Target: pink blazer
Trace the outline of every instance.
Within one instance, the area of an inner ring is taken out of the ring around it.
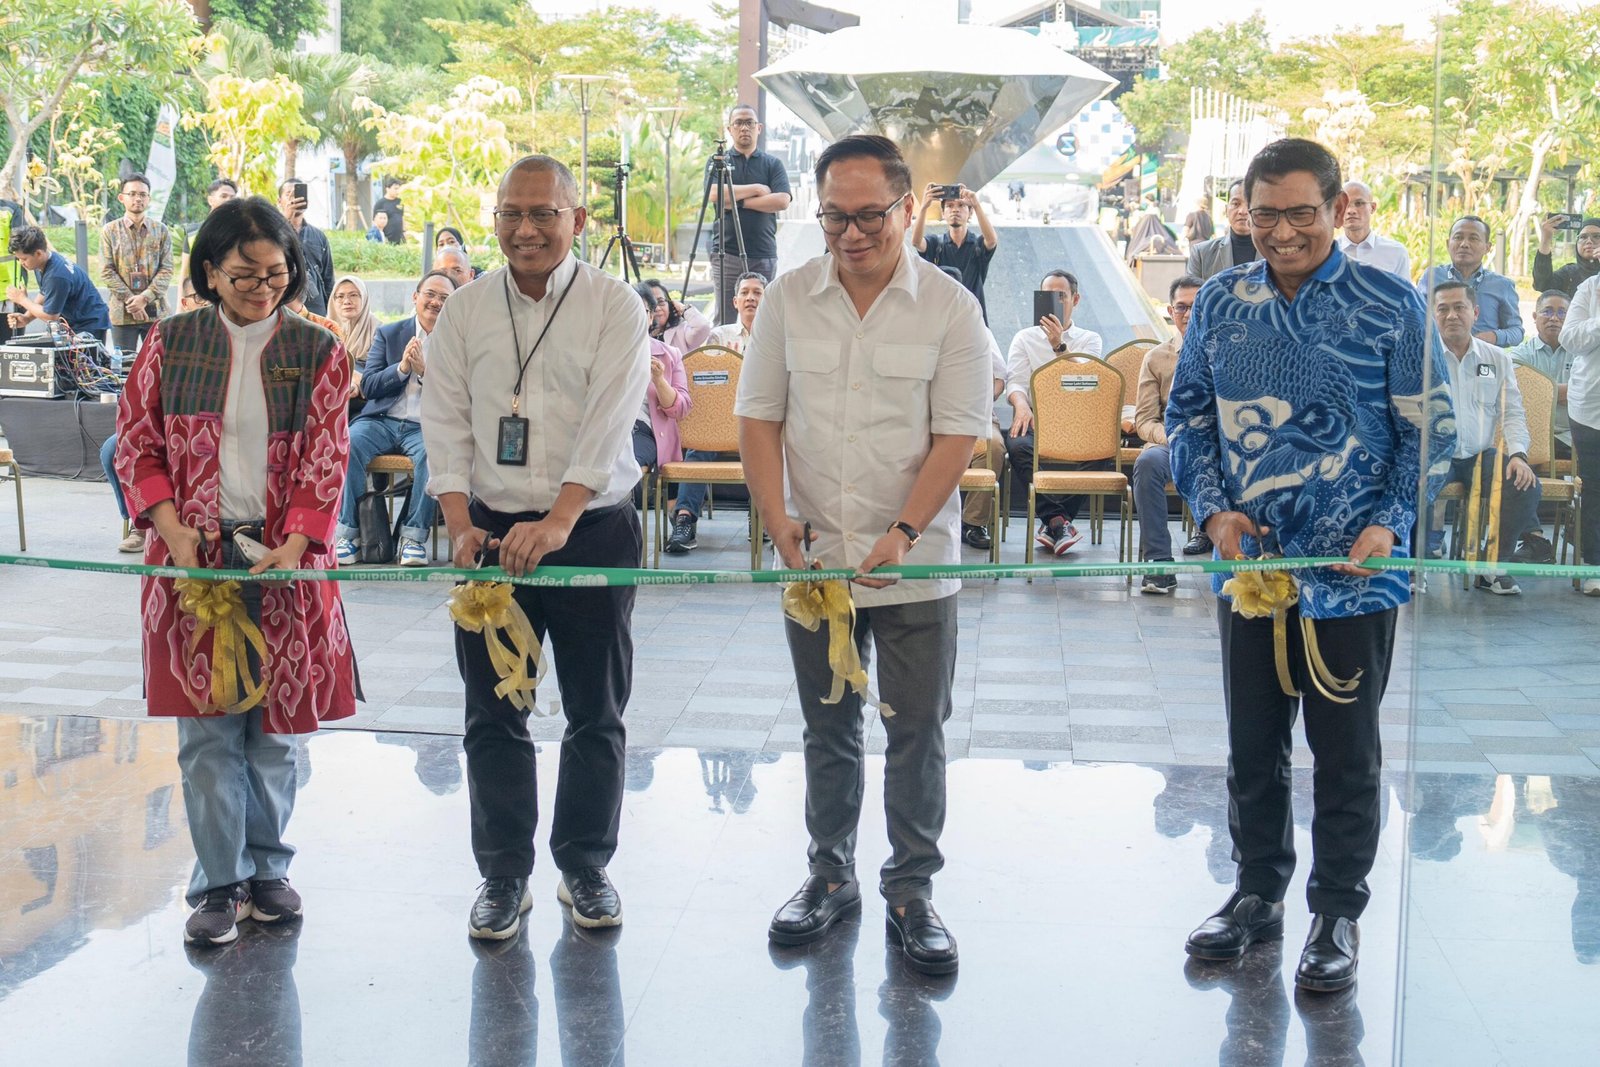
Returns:
[[[677,395],[676,403],[670,407],[661,407],[653,384],[647,384],[651,423],[657,449],[658,463],[677,462],[683,459],[682,447],[677,422],[690,408],[692,404],[681,352],[676,348],[659,340],[651,339],[651,356],[661,360],[666,367],[668,380]]]

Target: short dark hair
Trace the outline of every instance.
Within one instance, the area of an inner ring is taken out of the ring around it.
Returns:
[[[1538,294],[1535,305],[1536,308],[1547,299],[1553,297],[1558,297],[1569,301],[1573,298],[1566,292],[1559,289],[1547,289]]]
[[[754,106],[748,103],[742,102],[738,102],[729,109],[727,116],[730,120],[734,113],[743,110],[747,110],[754,113],[759,121],[760,114]]]
[[[1226,188],[1224,199],[1231,199],[1232,193],[1235,187],[1243,186],[1244,182],[1244,178],[1236,178],[1229,182]]]
[[[224,177],[220,177],[209,184],[206,190],[208,196],[223,187],[227,187],[233,190],[236,195],[240,192],[239,187],[237,182],[230,178]]]
[[[205,267],[207,263],[217,268],[228,253],[254,241],[265,240],[277,245],[284,253],[290,276],[289,283],[282,293],[280,306],[290,304],[300,295],[304,286],[307,268],[300,240],[288,221],[275,205],[261,196],[233,198],[213,210],[202,223],[191,244],[189,273],[196,295],[212,304],[220,304],[220,296],[207,277]]]
[[[1044,276],[1045,280],[1053,277],[1063,279],[1068,282],[1070,290],[1073,295],[1078,295],[1080,291],[1078,280],[1075,275],[1068,271],[1061,269],[1053,269]]]
[[[665,326],[669,328],[679,325],[682,321],[682,317],[679,313],[675,304],[671,299],[670,290],[660,279],[652,278],[639,283],[660,291],[661,296],[665,299],[669,312]]]
[[[768,283],[766,276],[758,272],[752,271],[743,272],[736,280],[735,285],[735,291],[745,280],[756,280],[761,282],[764,288]]]
[[[428,279],[437,277],[444,279],[450,283],[452,287],[452,292],[459,289],[459,285],[453,277],[444,271],[435,269],[428,272],[419,279],[413,293],[419,293],[423,285]]]
[[[1325,203],[1334,199],[1342,193],[1343,183],[1337,159],[1327,148],[1312,140],[1301,138],[1283,138],[1270,143],[1259,151],[1250,161],[1243,180],[1245,198],[1248,203],[1257,181],[1280,179],[1292,173],[1302,171],[1310,173],[1317,182]]]
[[[896,143],[887,137],[870,134],[858,134],[844,137],[832,143],[819,156],[814,167],[814,178],[818,191],[822,189],[828,170],[834,162],[856,158],[872,158],[879,162],[891,187],[899,192],[902,197],[912,191],[911,171]]]
[[[647,312],[652,312],[657,302],[654,289],[649,282],[640,281],[635,283],[632,287],[641,297],[645,304]]]
[[[1476,287],[1465,281],[1452,279],[1448,279],[1433,285],[1433,298],[1437,298],[1439,293],[1455,290],[1464,290],[1473,304],[1477,305],[1477,292]]]
[[[293,176],[285,178],[278,183],[277,192],[281,196],[285,188],[301,180]]]
[[[382,187],[385,191],[394,186],[405,184],[405,179],[400,177],[391,176],[384,179]]]
[[[1181,288],[1200,288],[1203,284],[1203,280],[1197,276],[1190,274],[1183,274],[1174,280],[1169,287],[1168,303],[1172,303],[1175,299],[1176,293]]]
[[[1471,214],[1467,214],[1458,217],[1452,223],[1450,228],[1451,232],[1462,222],[1475,222],[1483,228],[1486,242],[1492,239],[1492,228],[1488,222],[1479,216]]]
[[[144,173],[135,172],[122,178],[119,183],[119,194],[126,191],[127,185],[134,182],[142,183],[146,186],[147,191],[152,188],[151,182]]]
[[[950,265],[942,265],[937,268],[943,273],[960,283],[965,284],[960,270]]]
[[[48,237],[40,227],[32,225],[24,225],[10,234],[8,246],[10,254],[32,254],[49,249]]]

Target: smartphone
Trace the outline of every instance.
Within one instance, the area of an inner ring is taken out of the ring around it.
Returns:
[[[962,191],[962,186],[958,184],[942,185],[941,199],[947,201],[955,201],[961,199]]]
[[[234,542],[240,556],[244,558],[248,565],[253,566],[258,563],[268,555],[268,549],[258,541],[243,533],[235,533]]]
[[[291,191],[293,199],[301,201],[308,201],[308,183],[301,181],[295,181],[291,187]]]
[[[1033,295],[1033,315],[1032,324],[1037,325],[1045,316],[1054,315],[1058,321],[1065,323],[1066,319],[1065,303],[1067,294],[1057,291],[1036,290]]]

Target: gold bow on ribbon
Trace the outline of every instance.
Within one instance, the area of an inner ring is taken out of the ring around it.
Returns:
[[[542,646],[525,612],[514,600],[512,584],[501,582],[469,581],[452,590],[449,605],[451,618],[463,630],[483,633],[489,658],[500,680],[494,692],[497,696],[509,699],[516,708],[535,714],[541,714],[535,704],[536,689],[546,670]],[[527,670],[531,659],[533,666],[532,676]]]
[[[1232,610],[1247,618],[1273,617],[1274,659],[1281,689],[1289,696],[1300,697],[1300,692],[1293,684],[1288,661],[1287,624],[1288,611],[1299,603],[1297,581],[1287,571],[1249,571],[1236,573],[1223,584],[1222,595],[1232,598]],[[1359,668],[1352,679],[1338,679],[1331,671],[1321,654],[1313,621],[1302,615],[1299,621],[1311,680],[1321,694],[1333,703],[1354,703],[1355,697],[1346,695],[1356,690],[1363,672]]]
[[[789,582],[782,595],[782,605],[785,615],[813,633],[826,621],[828,628],[828,662],[833,674],[832,690],[822,703],[835,704],[841,701],[847,684],[867,704],[877,709],[884,718],[893,717],[895,712],[870,689],[867,672],[861,662],[853,636],[855,613],[853,602],[847,583],[841,579]]]
[[[174,582],[180,610],[196,619],[196,626],[187,643],[187,657],[192,661],[205,634],[213,633],[210,700],[199,699],[190,693],[190,700],[201,714],[222,713],[235,714],[249,711],[264,700],[268,687],[263,668],[260,681],[255,680],[250,661],[250,651],[254,649],[258,662],[264,666],[266,658],[266,642],[261,630],[250,618],[244,603],[239,582],[184,578]]]

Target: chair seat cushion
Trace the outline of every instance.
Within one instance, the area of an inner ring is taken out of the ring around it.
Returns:
[[[1547,500],[1569,501],[1575,499],[1578,494],[1578,487],[1574,482],[1561,479],[1543,479],[1539,480],[1542,499]]]
[[[1112,471],[1039,471],[1034,476],[1034,486],[1038,491],[1049,493],[1072,492],[1097,493],[1114,493],[1126,491],[1128,484],[1127,475]]]
[[[8,448],[0,448],[0,463],[7,464],[13,462],[13,451]]]
[[[998,480],[995,472],[987,469],[977,468],[968,468],[961,476],[959,486],[960,490],[992,490],[998,488]]]
[[[410,459],[403,455],[381,455],[374,458],[367,466],[367,471],[371,473],[394,474],[413,474],[413,465]]]
[[[743,464],[739,461],[681,461],[662,464],[659,469],[659,477],[669,480],[705,483],[742,483],[744,479]]]

